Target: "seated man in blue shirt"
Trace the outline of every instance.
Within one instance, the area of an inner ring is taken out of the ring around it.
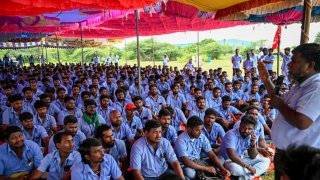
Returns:
[[[137,139],[143,136],[143,127],[140,119],[134,114],[136,107],[133,103],[128,103],[125,107],[125,117],[123,117],[123,123],[127,124],[129,127],[132,133],[133,134],[135,135],[135,139]]]
[[[222,105],[218,107],[218,109],[217,110],[220,116],[221,117],[217,117],[217,121],[220,125],[221,124],[225,131],[232,128],[233,126],[238,120],[237,116],[243,115],[242,114],[238,109],[231,105],[231,98],[227,95],[222,97]]]
[[[34,125],[33,116],[32,114],[28,112],[25,112],[21,114],[20,113],[19,118],[22,125],[21,131],[22,129],[22,133],[27,140],[31,140],[37,144],[40,146],[38,147],[44,147],[44,143],[47,147],[49,141],[49,137],[44,127],[40,125]]]
[[[15,94],[9,97],[9,101],[12,107],[9,107],[3,112],[2,117],[3,128],[4,130],[10,126],[17,126],[21,128],[22,126],[19,120],[19,115],[24,112],[28,112],[33,113],[33,112],[30,108],[26,107],[23,106],[23,97],[19,94]]]
[[[221,125],[215,122],[216,117],[218,113],[213,109],[212,108],[208,108],[205,112],[204,122],[204,126],[203,127],[202,132],[208,139],[210,143],[212,150],[217,154],[220,148],[220,144],[217,143],[218,139],[219,140],[221,141],[225,134],[225,132]]]
[[[106,154],[110,154],[115,160],[118,164],[119,166],[122,170],[122,171],[124,175],[127,169],[127,154],[126,147],[125,143],[122,140],[114,138],[114,136],[112,130],[109,125],[102,124],[96,129],[95,138],[96,138],[100,141],[101,141],[103,147]]]
[[[74,164],[71,168],[71,180],[78,180],[82,179],[84,180],[95,179],[108,180],[113,179],[120,180],[124,180],[121,171],[113,157],[109,154],[105,154],[101,143],[99,140],[92,138],[88,138],[81,144],[78,150],[81,155],[82,161]]]
[[[16,126],[11,126],[6,129],[5,136],[6,143],[0,146],[0,179],[12,178],[23,179],[28,179],[28,174],[32,173],[40,164],[43,157],[40,147],[34,142],[29,140],[25,140],[20,128]]]
[[[68,174],[71,167],[74,164],[81,161],[81,156],[79,152],[74,150],[74,143],[72,134],[69,133],[65,131],[63,131],[56,134],[55,133],[53,140],[57,149],[59,149],[51,153],[46,155],[37,169],[32,174],[30,179],[38,179],[42,176],[48,171],[48,175],[47,180],[60,180],[62,179]]]
[[[259,152],[258,152],[256,144],[257,144],[257,139],[255,133],[254,135],[254,130],[257,123],[253,116],[249,115],[244,115],[241,120],[240,127],[231,130],[226,133],[222,141],[222,144],[219,152],[219,156],[224,158],[225,161],[224,166],[230,171],[233,176],[239,176],[246,179],[251,179],[264,173],[268,168],[270,163],[270,159],[264,157],[258,156]],[[247,150],[249,157],[244,156]]]
[[[162,109],[159,111],[158,118],[158,119],[162,127],[162,137],[166,138],[171,144],[175,144],[174,143],[177,137],[177,133],[175,129],[171,124],[171,112],[166,109]]]
[[[87,138],[93,137],[95,129],[101,124],[106,124],[106,122],[104,118],[100,115],[97,113],[96,109],[97,105],[95,101],[96,100],[90,99],[84,102],[85,107],[84,110],[85,110],[82,117],[78,119],[79,129],[85,134]]]
[[[177,132],[178,135],[180,131],[181,132],[185,130],[185,125],[186,127],[187,120],[182,110],[178,108],[174,108],[174,109],[170,106],[168,106],[164,109],[167,109],[171,114],[171,124],[175,129]]]
[[[141,179],[151,180],[171,178],[178,176],[181,180],[185,179],[181,168],[176,156],[170,143],[166,138],[162,138],[162,132],[161,124],[157,121],[151,120],[146,122],[144,130],[144,134],[145,136],[136,141],[136,142],[132,147],[130,161],[130,166],[133,170],[134,179],[143,180]],[[173,169],[174,172],[169,168],[167,163],[169,163]]]
[[[133,144],[135,140],[134,138],[135,136],[131,131],[128,125],[124,123],[123,123],[121,114],[120,113],[118,110],[114,110],[110,112],[110,124],[106,124],[110,126],[113,132],[113,136],[114,134],[115,138],[120,139],[126,142],[128,142],[128,146],[130,142],[130,146],[131,145]]]
[[[216,166],[220,171],[223,176],[229,176],[230,172],[226,169],[223,166],[220,162],[218,158],[213,151],[208,140],[202,132],[203,126],[203,121],[197,116],[193,116],[188,119],[187,124],[187,130],[181,134],[180,134],[175,143],[174,149],[180,160],[184,166],[183,170],[186,177],[190,179],[196,179],[196,171],[203,171],[216,176],[217,172]],[[204,151],[210,159],[203,160],[208,164],[213,166],[206,166],[200,165],[194,161],[202,160],[200,158],[201,151]]]
[[[84,134],[84,133],[81,132],[78,127],[78,120],[75,116],[71,115],[67,115],[64,119],[64,129],[60,131],[64,131],[72,134],[74,143],[74,150],[77,150],[79,146],[86,138]],[[54,136],[52,136],[49,141],[49,145],[48,150],[49,153],[53,152],[56,150],[57,150],[55,145],[53,139]]]
[[[56,121],[54,117],[48,114],[47,106],[45,102],[43,101],[36,101],[34,104],[34,106],[36,110],[37,114],[34,117],[34,124],[36,125],[40,125],[44,127],[48,134],[49,135],[51,135],[57,132],[57,126]]]

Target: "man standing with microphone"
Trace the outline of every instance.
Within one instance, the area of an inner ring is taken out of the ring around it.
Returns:
[[[301,145],[307,145],[316,148],[320,148],[320,136],[319,132],[320,122],[320,113],[319,109],[320,105],[318,98],[320,95],[319,87],[320,89],[320,45],[315,43],[307,44],[300,45],[293,50],[292,60],[288,65],[289,73],[289,77],[295,81],[298,84],[281,97],[278,96],[274,86],[269,78],[268,72],[263,62],[258,62],[259,75],[260,79],[264,83],[271,98],[270,105],[277,109],[279,112],[274,121],[271,131],[272,142],[273,142],[277,149],[274,162],[275,162],[275,180],[281,179],[281,175],[279,171],[279,167],[281,163],[280,155],[285,151],[290,144]]]

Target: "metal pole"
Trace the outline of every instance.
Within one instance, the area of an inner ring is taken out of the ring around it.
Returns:
[[[83,44],[83,33],[81,23],[79,23],[80,27],[81,42],[81,50],[82,54],[81,52],[82,56],[82,64],[81,62],[83,71],[84,73],[84,59]]]
[[[135,10],[136,27],[136,31],[137,47],[137,54],[138,70],[138,74],[139,85],[138,87],[140,97],[141,95],[141,89],[140,91],[141,83],[141,74],[140,59],[140,55],[139,40],[139,17],[138,10]]]
[[[155,66],[155,62],[154,53],[154,46],[153,35],[151,41],[152,39],[152,56],[153,62],[153,66]]]
[[[45,47],[46,57],[46,62],[50,62],[48,60],[47,48],[49,47]],[[47,36],[45,36],[45,45],[47,42]]]
[[[56,42],[57,46],[56,50],[57,48],[57,53],[59,65],[61,62],[60,61],[59,48],[58,39],[56,34]]]
[[[301,31],[301,37],[300,44],[303,44],[308,43],[309,39],[310,23],[311,18],[312,4],[312,0],[304,0],[304,4],[303,15]]]
[[[280,47],[281,35],[280,38],[278,42],[278,47],[277,52],[278,50],[277,57],[277,74],[279,77],[279,68],[280,64],[279,66],[280,62]]]
[[[44,57],[43,44],[42,39],[41,41],[41,51],[42,51],[41,55],[42,53],[41,57],[43,62],[41,63],[45,64]],[[41,64],[40,63],[40,65],[41,65]]]
[[[199,49],[200,51],[199,37],[199,31],[197,31],[197,49],[198,59],[197,57],[198,61],[198,69],[200,66],[200,55],[199,57],[200,54]]]

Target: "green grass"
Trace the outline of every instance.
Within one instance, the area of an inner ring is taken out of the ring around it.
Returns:
[[[227,55],[220,57],[219,59],[211,60],[211,62],[204,62],[202,67],[207,71],[210,69],[217,69],[218,67],[222,67],[223,71],[227,71],[228,76],[231,77],[232,75],[232,68],[231,59],[232,55],[231,54],[227,54]],[[181,70],[184,66],[188,61],[189,60],[182,61],[184,60],[179,60],[177,61],[169,61],[169,66],[177,67]],[[141,66],[144,67],[149,65],[153,66],[153,61],[141,61]],[[137,64],[137,61],[135,60],[128,60],[127,63],[128,65],[132,65]],[[273,66],[273,67],[274,72],[275,71],[277,71],[277,65],[276,60]],[[120,60],[118,64],[123,65],[127,62],[124,60]],[[162,61],[155,61],[155,65],[162,65]],[[279,64],[280,68],[279,69],[281,74],[281,68],[282,60],[280,57],[280,61]],[[196,67],[199,64],[195,64]],[[242,65],[241,63],[241,67],[242,69]]]

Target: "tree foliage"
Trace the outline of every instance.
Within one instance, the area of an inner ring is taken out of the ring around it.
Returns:
[[[314,42],[320,44],[320,32],[317,33],[317,34]]]
[[[168,55],[171,61],[179,60],[177,61],[186,61],[192,57],[196,57],[198,49],[198,44],[196,43],[183,47],[157,41],[150,38],[140,42],[140,56],[142,61],[152,61],[153,59],[156,61],[161,61],[164,54]],[[116,47],[106,48],[103,49],[99,48],[84,48],[83,52],[84,58],[84,62],[89,63],[93,58],[94,54],[96,54],[100,57],[105,57],[106,59],[109,55],[114,56],[116,53],[120,58],[122,60],[136,60],[137,54],[136,48],[137,50],[136,41],[127,44],[126,48],[120,49]],[[203,39],[199,44],[200,50],[200,54],[201,58],[205,60],[209,57],[213,59],[220,59],[218,58],[227,54],[233,53],[234,49],[228,45],[222,45],[212,39]],[[35,48],[24,49],[10,50],[0,50],[0,55],[1,59],[6,53],[10,57],[17,56],[21,54],[26,59],[31,55],[33,55],[37,61],[39,56],[43,54],[45,58],[48,57],[49,62],[58,62],[57,49],[53,48],[43,49],[37,47]],[[59,56],[61,62],[70,62],[72,63],[81,62],[82,58],[82,49],[59,49]],[[263,42],[255,42],[248,49],[258,46]]]

